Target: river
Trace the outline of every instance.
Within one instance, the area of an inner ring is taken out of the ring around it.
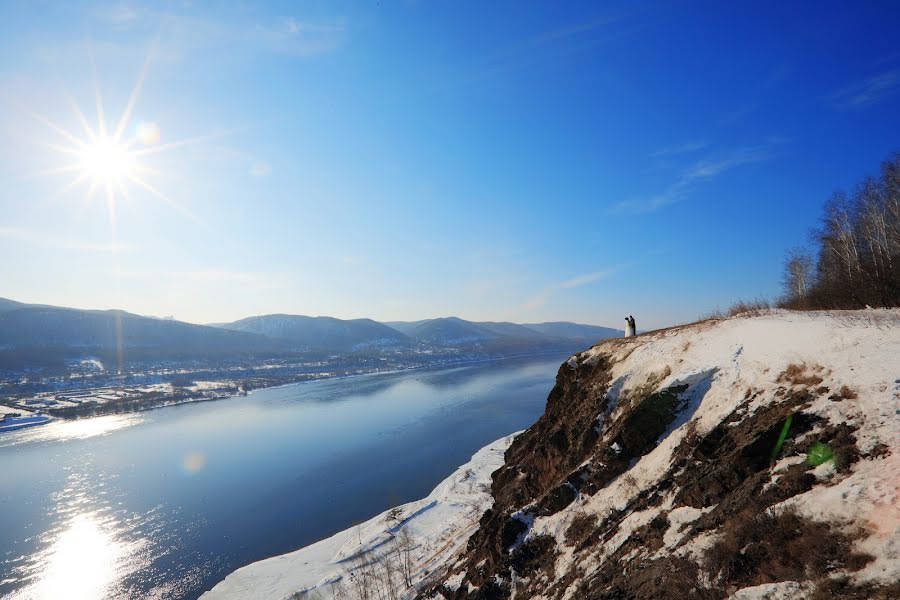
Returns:
[[[256,391],[248,396],[134,413],[55,423],[0,435],[0,596],[18,599],[195,598],[240,566],[299,548],[370,517],[394,505],[421,498],[483,445],[529,425],[541,414],[563,356],[485,362],[447,368],[318,381]]]

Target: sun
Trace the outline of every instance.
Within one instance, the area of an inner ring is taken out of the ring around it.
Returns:
[[[79,151],[78,162],[82,175],[91,180],[93,185],[113,186],[118,187],[135,177],[138,165],[135,159],[130,153],[125,145],[109,137],[98,137],[87,144]]]
[[[201,223],[187,208],[175,201],[151,183],[152,178],[162,174],[145,162],[148,156],[204,141],[212,136],[202,136],[163,143],[160,126],[152,121],[133,122],[133,112],[138,102],[151,59],[152,50],[140,72],[126,105],[117,123],[107,121],[104,104],[95,73],[94,87],[96,119],[93,123],[69,95],[65,94],[82,130],[78,133],[66,129],[44,116],[22,107],[23,111],[56,133],[60,140],[41,144],[70,160],[64,165],[38,172],[37,175],[71,175],[72,179],[56,193],[56,197],[84,184],[89,186],[85,200],[89,201],[98,193],[105,198],[111,225],[115,236],[117,206],[122,199],[131,201],[133,191],[138,190],[164,202],[196,223]]]

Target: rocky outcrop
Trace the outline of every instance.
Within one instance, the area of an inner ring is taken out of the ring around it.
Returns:
[[[419,597],[463,599],[551,598],[827,598],[900,598],[900,519],[896,510],[900,497],[900,418],[900,313],[893,310],[833,314],[776,312],[767,315],[708,321],[600,344],[562,364],[542,418],[513,442],[492,481],[493,506],[483,514],[476,531],[441,581],[424,591]]]

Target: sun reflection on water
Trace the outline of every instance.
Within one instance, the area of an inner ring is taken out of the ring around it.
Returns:
[[[37,427],[32,427],[9,433],[0,436],[0,447],[11,446],[24,443],[62,441],[83,439],[106,434],[141,423],[144,417],[138,413],[121,415],[112,415],[72,420],[57,419],[48,424]]]
[[[97,512],[75,514],[65,522],[46,534],[56,537],[33,563],[29,575],[30,585],[13,594],[13,599],[48,599],[65,598],[69,600],[84,600],[101,598],[107,595],[110,587],[119,579],[130,558],[134,556],[139,544],[122,542],[115,538],[116,521]]]

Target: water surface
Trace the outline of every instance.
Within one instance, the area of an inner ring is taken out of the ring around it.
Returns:
[[[0,435],[0,596],[16,598],[195,598],[236,568],[262,558],[294,550],[368,518],[396,504],[420,498],[483,445],[531,424],[541,413],[562,356],[508,360],[439,369],[314,382],[256,391],[247,397],[178,406],[139,413],[56,423]]]

